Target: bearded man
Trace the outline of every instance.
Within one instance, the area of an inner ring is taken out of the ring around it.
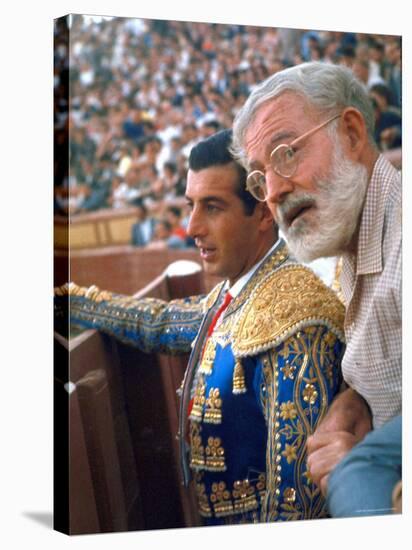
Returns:
[[[401,181],[399,173],[379,152],[374,141],[374,124],[373,109],[365,89],[348,68],[322,63],[305,63],[277,73],[255,88],[235,119],[232,151],[248,171],[247,188],[256,199],[266,202],[295,256],[302,261],[310,261],[320,257],[342,256],[341,287],[346,308],[345,333],[347,344],[342,366],[344,379],[348,388],[336,399],[327,416],[308,442],[308,463],[312,477],[328,496],[330,513],[335,516],[389,513],[393,487],[401,475]],[[366,404],[370,411],[373,431],[360,443],[370,428]],[[364,474],[376,467],[376,474],[371,478]]]

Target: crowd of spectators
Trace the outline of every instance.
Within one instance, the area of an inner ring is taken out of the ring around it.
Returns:
[[[303,61],[315,60],[348,65],[369,90],[376,114],[376,142],[382,151],[401,147],[401,40],[399,36],[219,24],[74,15],[55,22],[55,211],[73,214],[105,208],[137,208],[137,217],[131,240],[136,246],[192,246],[184,231],[188,215],[184,199],[188,154],[195,143],[220,129],[230,127],[236,113],[256,84],[274,72]]]

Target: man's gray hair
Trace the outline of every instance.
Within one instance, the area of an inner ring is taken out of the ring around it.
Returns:
[[[367,89],[355,76],[351,70],[345,67],[321,62],[308,62],[278,72],[268,78],[254,89],[243,106],[235,117],[233,128],[233,142],[231,150],[233,155],[247,168],[246,155],[244,149],[245,135],[259,107],[264,103],[286,92],[296,93],[319,112],[325,113],[325,117],[332,116],[339,113],[348,107],[354,107],[363,115],[367,129],[369,141],[374,145],[374,114],[372,104],[368,96]]]

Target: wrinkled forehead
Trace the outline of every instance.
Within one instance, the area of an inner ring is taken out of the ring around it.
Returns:
[[[285,92],[277,97],[266,101],[257,107],[253,117],[245,133],[244,144],[244,150],[246,154],[248,164],[252,161],[255,154],[268,146],[274,146],[278,143],[296,137],[308,129],[312,124],[318,120],[319,115],[311,104],[300,95],[290,92]]]

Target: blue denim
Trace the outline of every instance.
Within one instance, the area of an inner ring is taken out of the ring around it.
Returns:
[[[351,517],[390,514],[392,510],[392,492],[395,485],[402,476],[402,415],[394,418],[381,427],[371,432],[347,454],[331,473],[328,482],[327,506],[331,517]]]

